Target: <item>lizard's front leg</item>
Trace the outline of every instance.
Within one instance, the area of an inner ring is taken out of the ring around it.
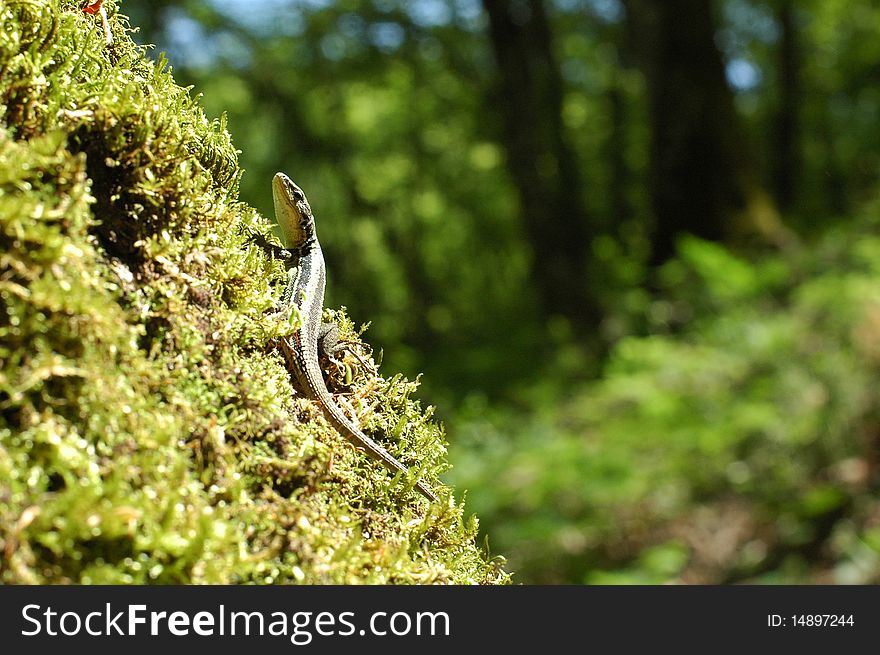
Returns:
[[[251,228],[247,228],[247,240],[254,244],[274,258],[280,259],[286,262],[288,267],[295,254],[289,249],[271,242],[265,235]]]

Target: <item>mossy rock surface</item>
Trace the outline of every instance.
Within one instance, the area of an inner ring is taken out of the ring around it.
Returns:
[[[375,373],[370,350],[343,311],[333,312],[351,346],[339,362],[326,362],[330,387],[346,410],[413,471],[409,479],[396,478],[347,444],[296,389],[270,341],[290,327],[267,320],[284,280],[284,267],[251,242],[253,233],[271,235],[271,222],[237,199],[238,157],[222,121],[209,121],[189,90],[176,85],[167,65],[153,63],[127,36],[128,24],[113,2],[105,2],[114,39],[108,46],[98,17],[84,14],[76,1],[0,0],[0,527],[0,583],[505,583],[509,576],[474,543],[478,523],[436,478],[448,466],[442,430],[414,397],[417,382]],[[431,506],[412,490],[417,474],[439,491],[443,502]]]

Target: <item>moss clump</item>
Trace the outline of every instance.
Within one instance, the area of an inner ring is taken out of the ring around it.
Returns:
[[[447,491],[442,504],[430,508],[411,490],[414,479],[398,480],[348,446],[323,420],[316,406],[296,393],[278,355],[266,344],[279,328],[265,319],[283,280],[282,265],[248,242],[252,232],[270,233],[269,221],[237,200],[237,154],[221,121],[208,121],[187,90],[176,85],[166,66],[153,64],[127,36],[125,19],[107,2],[115,42],[107,46],[100,25],[75,2],[0,0],[0,465],[0,581],[7,583],[234,583],[238,582],[499,583],[508,577],[473,545],[477,525]],[[337,313],[351,350],[330,372],[330,385],[365,427],[439,490],[436,475],[446,467],[442,431],[412,397],[417,384],[397,376],[387,380],[370,372],[371,356],[343,312]]]

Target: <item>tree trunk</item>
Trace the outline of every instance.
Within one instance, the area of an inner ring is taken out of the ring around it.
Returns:
[[[586,272],[591,236],[581,180],[574,154],[566,142],[562,117],[563,84],[554,56],[551,34],[542,0],[482,0],[489,19],[489,32],[498,67],[499,81],[497,110],[503,121],[508,167],[519,192],[525,229],[534,252],[534,277],[547,315],[563,315],[582,334],[591,333],[598,323],[600,314],[589,288]]]
[[[791,0],[783,0],[777,11],[777,22],[780,29],[778,85],[779,101],[775,129],[775,145],[772,160],[776,201],[782,211],[790,211],[795,203],[801,165],[799,108],[800,104],[800,68],[801,54],[797,38],[796,13]]]
[[[609,168],[609,213],[614,233],[618,235],[632,219],[635,213],[629,194],[631,174],[626,158],[627,144],[627,126],[626,99],[618,81],[614,80],[609,88],[607,97],[610,114],[611,133],[608,140],[606,156]]]
[[[737,119],[731,89],[727,86],[724,63],[714,41],[716,32],[710,0],[624,0],[634,56],[646,78],[651,129],[651,196],[656,222],[652,247],[651,264],[661,264],[675,254],[675,241],[684,232],[710,240],[725,241],[757,235],[772,239],[781,228],[774,204],[758,182]]]

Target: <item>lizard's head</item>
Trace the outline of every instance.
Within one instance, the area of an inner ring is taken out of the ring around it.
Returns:
[[[283,233],[285,247],[290,249],[301,248],[314,238],[315,229],[314,220],[310,206],[303,191],[284,173],[278,171],[273,179],[273,195],[276,219]]]

